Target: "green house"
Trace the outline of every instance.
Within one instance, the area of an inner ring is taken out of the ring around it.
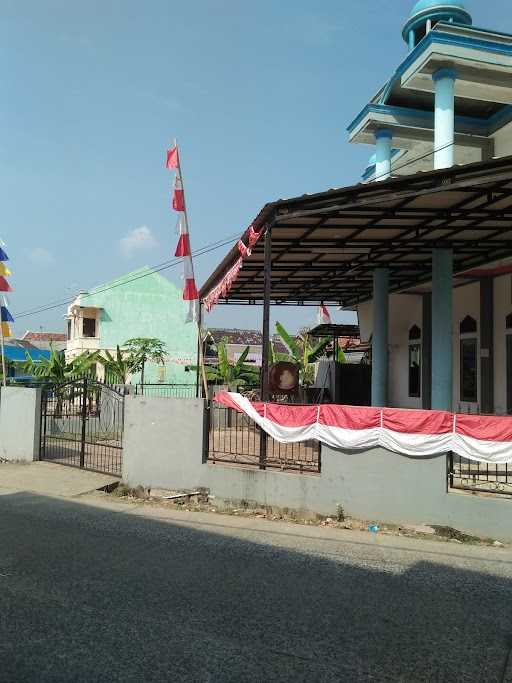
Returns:
[[[185,371],[186,366],[196,363],[197,345],[197,327],[195,323],[185,323],[189,305],[182,300],[182,291],[166,278],[147,266],[97,287],[89,292],[80,292],[68,309],[67,316],[67,335],[66,358],[70,360],[85,351],[108,350],[112,353],[128,339],[135,337],[152,337],[160,339],[166,344],[167,358],[164,366],[153,363],[146,364],[145,383],[196,383],[195,373]],[[138,372],[130,380],[135,384],[141,380]]]

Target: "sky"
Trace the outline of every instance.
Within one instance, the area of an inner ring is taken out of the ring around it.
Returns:
[[[164,167],[165,151],[176,136],[180,144],[193,250],[242,233],[266,202],[357,183],[373,148],[347,144],[346,127],[408,53],[400,31],[414,0],[321,0],[264,0],[256,3],[243,0],[2,0],[0,38],[3,68],[3,95],[0,105],[1,237],[5,243],[13,273],[10,306],[17,319],[14,329],[19,336],[27,329],[64,330],[65,305],[29,316],[22,313],[71,298],[81,289],[88,289],[146,265],[152,266],[174,259],[176,214],[170,210],[171,174]],[[512,13],[509,0],[467,0],[475,25],[512,31]],[[260,327],[261,308],[218,306],[205,322],[211,327]],[[292,330],[315,322],[315,309],[272,308],[272,320],[279,319]],[[202,284],[230,247],[226,246],[195,259],[196,281]],[[181,265],[161,271],[181,289]],[[335,322],[349,321],[351,314],[330,311]]]

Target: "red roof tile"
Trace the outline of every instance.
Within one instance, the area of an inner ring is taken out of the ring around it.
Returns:
[[[43,342],[48,341],[63,342],[67,340],[67,336],[65,333],[45,332],[35,332],[27,331],[24,335],[22,339],[29,341],[36,341]]]

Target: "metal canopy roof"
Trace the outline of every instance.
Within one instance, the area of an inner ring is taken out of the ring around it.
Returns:
[[[334,324],[326,323],[324,324],[320,324],[309,331],[309,334],[314,337],[351,337],[355,339],[360,337],[359,325],[343,324]]]
[[[406,290],[431,280],[431,249],[436,248],[452,248],[454,252],[454,272],[458,274],[512,256],[512,156],[489,161],[345,188],[266,204],[252,225],[259,232],[271,227],[272,257],[271,302],[275,304],[314,305],[324,302],[349,308],[372,297],[372,272],[376,267],[390,268],[390,289],[395,292]],[[254,247],[227,296],[219,303],[254,304],[263,302],[264,280],[264,241],[262,237]],[[201,300],[220,281],[240,255],[236,244],[203,286],[200,293]],[[247,230],[242,237],[247,244]]]

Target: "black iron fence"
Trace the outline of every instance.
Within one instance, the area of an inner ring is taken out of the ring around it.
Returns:
[[[85,378],[61,384],[47,384],[43,387],[41,405],[41,432],[40,459],[120,476],[121,472],[124,419],[124,395],[109,386]]]
[[[139,396],[143,395],[149,397],[174,398],[195,398],[197,393],[196,386],[195,384],[158,384],[138,384],[134,385],[134,394]]]
[[[210,462],[220,462],[235,465],[252,465],[261,469],[272,468],[310,473],[319,473],[321,469],[321,451],[319,442],[312,440],[290,444],[280,443],[268,435],[246,415],[228,407],[212,404],[205,412],[207,423],[205,431],[207,435],[206,459]]]
[[[449,457],[448,466],[448,475],[450,488],[476,492],[486,493],[501,494],[512,496],[512,465],[483,463],[472,461],[458,455],[451,453]]]

